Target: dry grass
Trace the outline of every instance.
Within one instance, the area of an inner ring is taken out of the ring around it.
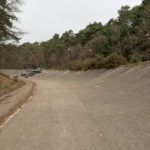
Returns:
[[[8,118],[13,114],[20,108],[21,108],[23,104],[27,103],[29,101],[29,97],[31,96],[36,85],[33,81],[32,83],[32,85],[31,90],[26,94],[28,95],[26,95],[21,99],[20,100],[16,105],[9,110],[8,111],[8,112],[1,117],[0,118],[0,126],[3,125],[3,122],[4,124],[7,119]]]
[[[22,81],[18,80],[16,81],[12,79],[8,76],[1,73],[0,74],[0,97],[3,96],[3,95],[8,93],[24,85],[25,83]]]

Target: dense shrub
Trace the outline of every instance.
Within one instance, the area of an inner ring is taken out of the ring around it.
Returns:
[[[71,64],[69,63],[70,64],[65,64],[61,65],[56,68],[58,70],[66,70],[70,69]]]
[[[69,66],[70,68],[68,69],[72,70],[76,70],[74,71],[78,70],[82,70],[83,61],[81,60],[76,60],[78,61],[71,62]]]
[[[115,53],[112,54],[106,58],[105,63],[105,67],[108,68],[114,68],[124,64],[128,61],[123,57]]]
[[[94,58],[87,58],[89,59],[85,59],[82,64],[82,70],[87,70],[96,68],[95,67],[96,59]]]
[[[70,64],[70,70],[85,70],[94,69],[95,67],[95,63],[97,61],[93,58],[88,58],[84,60],[79,60],[75,61]]]
[[[123,57],[115,53],[114,53],[109,56],[105,58],[101,55],[98,55],[94,58],[88,58],[84,60],[78,60],[71,63],[70,63],[69,67],[71,67],[68,69],[73,70],[87,70],[92,69],[107,68],[114,68],[124,64],[127,63],[127,60]]]
[[[102,55],[98,55],[96,56],[95,67],[96,69],[101,68],[103,68],[105,63],[105,59]]]
[[[68,69],[73,70],[85,70],[94,69],[103,68],[105,63],[105,60],[103,56],[99,55],[98,55],[94,58],[88,58],[84,60],[78,60],[71,63],[70,64],[70,68]]]
[[[137,63],[141,61],[141,57],[134,55],[130,57],[129,60],[130,63]]]

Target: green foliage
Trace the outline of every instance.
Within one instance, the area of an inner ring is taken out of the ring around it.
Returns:
[[[70,63],[70,68],[68,69],[76,71],[78,70],[82,70],[83,66],[82,68],[83,64],[83,61],[81,60],[76,60],[78,61],[74,61]]]
[[[136,47],[140,48],[137,50],[142,51],[148,51],[146,50],[150,49],[150,1],[148,0],[143,0],[142,4],[139,8],[139,15],[138,13],[139,18],[138,25],[136,27],[136,42],[137,40],[136,44]]]
[[[105,63],[105,67],[108,68],[114,68],[119,66],[122,65],[126,64],[126,62],[127,62],[125,58],[115,53],[112,54],[106,58]]]
[[[102,55],[98,55],[96,56],[95,67],[96,69],[101,68],[103,68],[105,64],[105,59]]]
[[[67,47],[74,45],[75,41],[75,36],[72,30],[68,30],[70,31],[66,31],[66,32],[62,34],[61,39]]]
[[[84,70],[95,69],[104,67],[104,60],[102,56],[97,56],[97,58],[88,58],[84,60],[80,60],[74,61],[74,62],[70,64],[70,69],[73,70]]]
[[[109,56],[105,58],[101,55],[98,55],[94,58],[88,58],[84,60],[79,60],[75,61],[70,64],[70,69],[73,70],[86,70],[93,69],[108,68],[114,68],[119,66],[122,65],[126,64],[127,62],[125,58],[115,53],[114,53]]]
[[[94,66],[94,60],[89,58],[85,60],[78,60],[71,63],[70,64],[70,70],[75,70],[73,71],[81,70],[85,70],[92,69]]]
[[[63,71],[64,70],[69,70],[70,68],[70,62],[69,64],[65,64],[57,66],[58,67],[53,69],[61,70]]]
[[[4,47],[0,46],[0,68],[28,68],[39,67],[61,69],[84,70],[102,68],[104,67],[109,68],[116,67],[125,63],[126,59],[131,63],[140,61],[144,61],[149,60],[150,56],[150,0],[143,0],[142,4],[138,6],[131,8],[128,6],[122,6],[120,10],[118,11],[119,15],[117,19],[111,19],[104,25],[100,23],[96,22],[88,25],[83,29],[76,34],[71,30],[64,32],[62,35],[56,34],[50,39],[47,41],[39,43],[38,42],[32,43],[25,43],[18,46],[9,44]],[[12,21],[9,17],[7,18],[5,14],[10,11],[4,12],[3,7],[9,1],[1,0],[0,3],[0,10],[2,9],[2,13],[0,16],[5,18],[0,19],[0,32],[3,33],[1,27],[8,26],[8,31],[12,31]],[[11,35],[5,37],[1,34],[0,37],[0,42],[13,38]],[[14,0],[15,8],[19,8],[15,6],[19,0]],[[14,15],[14,10],[11,14]],[[16,36],[15,32],[12,34]]]
[[[129,60],[130,63],[137,63],[141,61],[141,57],[134,55],[132,55]]]
[[[93,58],[87,58],[87,59],[83,61],[82,66],[82,70],[86,70],[93,69],[95,68],[96,60]]]
[[[89,24],[86,28],[80,31],[79,32],[77,35],[77,39],[79,42],[80,43],[83,45],[85,44],[93,38],[95,34],[103,29],[103,25],[100,23],[94,22],[93,24]]]
[[[4,45],[6,41],[11,40],[17,40],[15,41],[19,40],[19,39],[18,35],[22,32],[15,31],[17,30],[14,28],[14,26],[13,22],[15,21],[18,21],[18,18],[16,17],[16,13],[19,12],[18,6],[21,4],[21,0],[0,0],[0,45]]]
[[[105,58],[101,55],[97,55],[96,57],[92,58],[88,58],[83,61],[82,66],[82,70],[97,69],[104,68],[105,62]]]

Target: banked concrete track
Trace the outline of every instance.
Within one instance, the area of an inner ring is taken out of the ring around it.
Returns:
[[[29,79],[29,80],[34,81],[37,85],[32,97],[32,101],[24,106],[21,111],[16,114],[1,130],[0,135],[0,150],[149,150],[150,148],[150,64],[149,63],[131,67],[121,67],[117,69],[109,70],[96,70],[84,72],[56,71],[51,70],[47,71],[42,71],[44,72]]]

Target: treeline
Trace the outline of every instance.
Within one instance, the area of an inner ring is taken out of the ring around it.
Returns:
[[[80,31],[76,34],[71,30],[67,31],[61,35],[57,34],[54,35],[53,38],[47,41],[39,43],[38,42],[32,43],[25,43],[19,46],[10,44],[0,47],[0,68],[30,68],[39,67],[50,68],[63,69],[68,68],[74,70],[84,69],[101,68],[105,67],[107,68],[116,67],[127,62],[134,62],[150,60],[150,0],[143,0],[141,5],[131,8],[128,6],[123,6],[118,12],[119,15],[117,19],[110,19],[107,24],[103,25],[104,24],[95,22],[90,24],[84,29]]]

